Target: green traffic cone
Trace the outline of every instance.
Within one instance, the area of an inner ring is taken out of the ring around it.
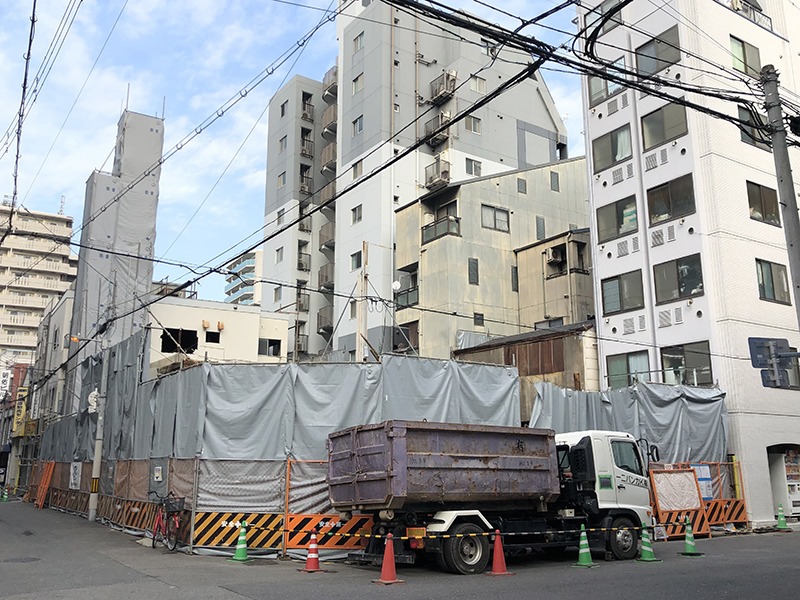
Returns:
[[[647,527],[642,527],[642,549],[640,558],[636,559],[639,562],[662,562],[661,560],[656,558],[652,549],[649,535]]]
[[[778,508],[778,523],[776,529],[782,531],[792,531],[788,525],[786,521],[782,506],[782,502]]]
[[[8,487],[6,486],[3,487],[2,498],[2,502],[8,502]]]
[[[705,555],[696,551],[695,542],[690,519],[687,514],[686,520],[685,533],[685,551],[679,554],[684,556],[697,557],[702,557]]]
[[[242,521],[240,531],[234,556],[227,561],[243,563],[250,562],[254,559],[248,558],[247,551],[246,526],[246,522]]]
[[[589,568],[598,566],[597,563],[592,562],[587,536],[585,529],[585,525],[582,524],[579,545],[579,553],[578,562],[571,566],[576,567],[585,567]]]

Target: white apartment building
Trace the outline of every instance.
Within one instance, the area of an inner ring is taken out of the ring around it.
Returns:
[[[769,149],[732,124],[678,104],[594,77],[583,79],[584,118],[587,141],[599,357],[602,389],[628,386],[636,380],[718,386],[725,391],[729,418],[728,451],[741,461],[749,519],[756,523],[773,521],[779,499],[788,513],[800,511],[800,489],[783,468],[783,457],[800,448],[800,380],[796,366],[789,375],[794,389],[765,389],[759,371],[749,364],[748,337],[788,338],[793,347],[800,346],[797,321],[787,278],[788,259],[776,193],[777,185],[773,158]],[[757,87],[761,65],[774,63],[788,95],[797,89],[797,49],[791,39],[800,28],[800,10],[777,0],[704,1],[674,0],[661,4],[634,2],[622,8],[620,24],[608,22],[595,47],[598,57],[644,75],[747,94]],[[747,116],[737,104],[663,86],[670,94],[736,117]],[[619,2],[590,2],[579,8],[579,29]]]
[[[458,32],[469,41],[443,35],[440,29],[385,4],[366,0],[348,6],[336,21],[340,55],[321,83],[297,76],[272,97],[269,118],[266,206],[267,233],[282,231],[264,244],[264,288],[261,306],[273,312],[294,301],[299,320],[297,332],[310,355],[327,348],[355,356],[358,319],[350,318],[362,271],[370,276],[366,294],[391,302],[397,275],[395,210],[448,183],[553,162],[566,156],[566,130],[541,75],[523,82],[379,174],[367,180],[297,226],[287,228],[285,223],[358,181],[517,73],[521,66],[493,59],[494,47],[470,32]],[[388,304],[361,303],[367,340],[378,351],[391,350],[396,329]]]
[[[239,256],[224,267],[229,273],[226,278],[225,293],[226,297],[225,302],[242,305],[260,305],[262,286],[255,280],[261,277],[263,270],[262,260],[263,256],[263,249],[257,249]]]
[[[5,239],[0,250],[0,358],[6,365],[14,362],[33,363],[37,341],[37,329],[47,307],[57,301],[75,279],[77,270],[77,257],[71,254],[69,242],[72,234],[73,218],[66,215],[15,209],[11,222],[14,233]],[[0,207],[0,232],[7,230],[11,211],[10,203],[4,202]],[[55,239],[45,239],[35,236],[48,236]]]

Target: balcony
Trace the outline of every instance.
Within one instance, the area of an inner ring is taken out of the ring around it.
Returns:
[[[300,151],[301,156],[313,158],[314,154],[314,144],[313,140],[305,138],[301,138]]]
[[[308,335],[304,334],[298,334],[296,337],[296,347],[298,352],[302,352],[307,353],[308,351]]]
[[[24,288],[34,290],[46,290],[61,293],[65,292],[71,284],[71,282],[61,281],[54,279],[47,279],[43,277],[17,276],[13,275],[0,275],[0,286],[15,288]]]
[[[335,208],[335,200],[333,200],[336,194],[336,181],[334,180],[324,186],[320,192],[319,200],[321,204],[326,206],[331,209]]]
[[[311,255],[307,253],[302,252],[298,252],[298,270],[307,272],[311,270]]]
[[[28,271],[45,271],[53,273],[76,275],[76,268],[59,260],[47,258],[43,260],[20,257],[19,255],[5,255],[0,258],[0,267],[6,267],[19,268]]]
[[[237,291],[228,296],[225,301],[229,303],[233,303],[245,300],[252,300],[254,293],[254,286],[246,286],[241,288]]]
[[[317,333],[322,334],[331,333],[333,328],[333,305],[328,305],[323,307],[318,311],[317,318]]]
[[[15,215],[13,222],[14,229],[21,233],[31,232],[50,236],[63,237],[65,241],[70,239],[72,232],[72,228],[62,224],[41,221],[34,217],[18,217]]]
[[[309,195],[313,194],[314,190],[314,182],[312,177],[304,175],[300,175],[300,181],[299,192],[303,194]]]
[[[772,21],[771,18],[745,1],[739,1],[740,8],[734,8],[731,0],[716,0],[717,2],[734,10],[749,20],[766,29],[773,31]]]
[[[34,349],[37,344],[37,335],[0,335],[0,347],[6,346],[10,346]]]
[[[38,328],[41,321],[41,316],[28,316],[18,315],[0,314],[0,325],[8,326],[9,325],[20,327],[31,327]]]
[[[336,142],[331,142],[323,149],[321,159],[321,173],[325,175],[331,174],[331,175],[335,174],[337,166],[337,146]]]
[[[332,250],[335,246],[335,222],[328,222],[321,227],[319,234],[319,246],[320,250],[328,249]]]
[[[230,271],[234,273],[238,273],[243,270],[249,267],[255,267],[255,259],[253,258],[244,260],[237,264],[231,267],[228,267],[228,271]]]
[[[254,272],[249,274],[244,274],[239,277],[236,277],[232,282],[225,286],[224,290],[226,294],[233,291],[242,286],[253,286],[255,278]]]
[[[296,303],[296,310],[300,312],[309,312],[310,302],[310,297],[308,293],[298,293]]]
[[[318,287],[321,289],[332,289],[334,285],[335,267],[335,263],[331,262],[321,266],[318,272]]]
[[[311,233],[312,229],[312,217],[310,216],[299,220],[298,227],[301,232],[307,233]]]
[[[399,310],[419,304],[419,293],[418,286],[417,286],[401,291],[395,294],[395,301],[397,310]]]
[[[435,131],[450,122],[451,116],[449,111],[442,111],[440,114],[425,123],[425,136],[427,137]],[[429,139],[425,142],[432,148],[434,148],[447,140],[449,136],[449,130],[446,129],[441,131]]]
[[[333,104],[324,111],[322,118],[322,136],[329,137],[335,140],[338,126],[338,104]]]
[[[447,101],[454,95],[456,87],[457,77],[455,72],[445,72],[431,82],[431,103],[435,105],[439,105]]]
[[[453,235],[460,236],[460,218],[449,215],[422,228],[422,245],[446,235]]]
[[[65,243],[55,242],[48,240],[33,240],[11,235],[3,243],[6,248],[16,249],[22,250],[57,254],[65,256],[69,256],[70,250],[69,244]]]
[[[307,102],[303,102],[302,106],[301,119],[308,121],[313,122],[314,118],[314,107],[311,103]]]
[[[425,185],[427,189],[432,190],[442,187],[448,184],[450,180],[450,165],[448,161],[437,158],[435,162],[425,168]]]
[[[334,64],[325,74],[323,78],[323,99],[327,101],[335,101],[338,91],[338,66]]]
[[[37,308],[46,308],[50,303],[54,302],[54,298],[42,298],[38,296],[29,295],[25,296],[21,296],[9,294],[0,294],[0,305],[11,306],[21,306]]]

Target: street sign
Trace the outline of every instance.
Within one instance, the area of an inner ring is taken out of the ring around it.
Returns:
[[[787,388],[790,386],[787,369],[779,369],[779,381],[775,381],[773,369],[761,369],[762,386],[766,387]]]
[[[748,341],[750,352],[751,363],[754,368],[765,369],[772,367],[770,360],[772,353],[783,354],[791,352],[788,340],[784,339],[750,337]],[[792,369],[792,361],[791,357],[779,357],[779,368],[784,369]]]

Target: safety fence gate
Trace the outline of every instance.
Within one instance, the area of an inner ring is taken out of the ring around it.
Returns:
[[[224,460],[152,458],[148,460],[109,461],[102,463],[99,490],[98,517],[108,524],[131,533],[141,533],[152,529],[158,505],[151,491],[163,496],[170,492],[185,499],[185,508],[180,517],[179,540],[193,551],[233,553],[242,522],[247,522],[248,547],[255,555],[299,555],[307,549],[312,529],[317,529],[319,550],[331,557],[344,554],[363,545],[365,537],[326,534],[366,534],[372,529],[372,517],[356,515],[344,523],[329,504],[326,480],[327,463],[319,461]],[[54,463],[52,480],[45,496],[45,503],[55,509],[87,515],[92,463],[82,464],[79,490],[70,490],[70,477],[75,478],[75,463]],[[36,498],[45,463],[37,463],[33,469],[32,484],[28,496],[31,502]]]

